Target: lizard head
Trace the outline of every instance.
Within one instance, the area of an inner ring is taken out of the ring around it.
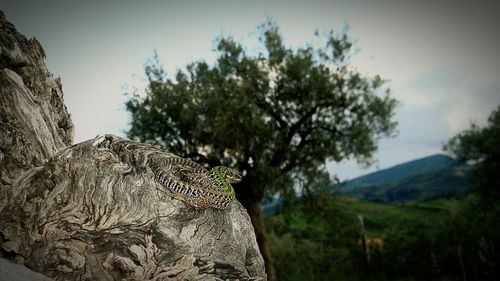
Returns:
[[[241,181],[243,179],[242,178],[239,172],[235,169],[230,168],[223,166],[219,166],[212,168],[216,171],[219,172],[228,183],[237,183]]]

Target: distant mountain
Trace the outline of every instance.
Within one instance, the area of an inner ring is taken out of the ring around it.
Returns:
[[[397,165],[390,168],[378,171],[340,184],[333,188],[337,192],[343,195],[369,201],[387,202],[426,200],[440,198],[447,198],[459,196],[468,192],[470,186],[468,178],[470,167],[455,160],[445,155],[438,154],[426,157]]]
[[[362,176],[346,182],[341,185],[341,188],[348,188],[364,186],[370,186],[391,183],[430,172],[435,172],[448,169],[453,166],[459,163],[451,157],[441,154],[437,154],[403,163],[398,165]]]
[[[342,183],[331,187],[332,192],[345,196],[373,202],[396,202],[430,200],[432,199],[461,197],[467,194],[470,190],[469,176],[471,167],[445,155],[438,154],[403,163],[392,167],[368,174]],[[265,214],[274,214],[280,209],[283,203],[281,199],[276,198],[266,200],[261,203],[261,208]]]

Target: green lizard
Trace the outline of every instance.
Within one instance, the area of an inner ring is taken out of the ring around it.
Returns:
[[[235,193],[231,183],[237,183],[242,179],[237,170],[222,166],[218,166],[213,168],[209,171],[202,166],[191,160],[179,157],[171,153],[163,151],[152,146],[124,139],[111,135],[104,135],[104,141],[98,145],[103,148],[110,148],[124,159],[121,160],[134,166],[140,166],[146,164],[154,173],[155,180],[171,192],[174,197],[184,201],[194,206],[202,208],[207,208],[211,207],[221,209],[228,208],[235,198]],[[129,153],[122,153],[127,150]]]
[[[184,201],[193,206],[203,208],[213,207],[219,209],[227,209],[235,197],[235,193],[231,183],[241,182],[241,177],[237,170],[222,166],[213,167],[210,171],[207,170],[200,165],[188,159],[177,157],[162,158],[164,159],[155,159],[149,163],[155,174],[155,179],[163,185],[164,187],[173,192],[173,196]]]

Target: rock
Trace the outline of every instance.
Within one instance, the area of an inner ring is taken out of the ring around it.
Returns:
[[[73,134],[73,126],[64,105],[60,82],[54,80],[43,64],[43,50],[35,40],[29,40],[15,31],[14,27],[0,14],[1,59],[0,140],[1,187],[0,192],[0,256],[58,280],[265,280],[264,262],[258,249],[253,228],[246,210],[236,200],[225,210],[196,208],[173,197],[170,191],[157,182],[148,162],[150,155],[171,155],[152,146],[127,140],[111,135],[101,136],[69,147]],[[0,275],[2,281],[12,275]]]
[[[44,51],[36,39],[29,39],[15,30],[14,26],[5,19],[4,14],[0,10],[0,168],[0,190],[11,185],[14,180],[30,169],[41,165],[57,152],[71,144],[73,139],[73,125],[63,101],[63,94],[60,81],[53,78],[46,68],[44,62]],[[4,205],[0,199],[0,208]]]
[[[122,139],[116,136],[106,135],[75,145],[60,152],[45,164],[29,171],[13,185],[9,199],[0,219],[0,230],[5,240],[2,245],[5,250],[23,258],[28,267],[60,280],[90,279],[97,277],[101,280],[153,280],[165,278],[184,280],[204,279],[209,277],[232,280],[249,280],[253,277],[265,278],[263,262],[258,249],[250,219],[245,209],[235,200],[230,208],[224,210],[196,208],[173,197],[172,193],[155,180],[154,173],[147,164],[149,155],[168,154],[151,146]]]

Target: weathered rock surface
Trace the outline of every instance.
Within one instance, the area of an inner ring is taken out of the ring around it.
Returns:
[[[246,210],[236,201],[227,210],[199,209],[174,198],[171,193],[155,180],[153,171],[147,164],[149,155],[168,154],[148,145],[132,142],[110,135],[102,136],[68,147],[72,143],[73,127],[64,103],[60,82],[53,79],[43,63],[43,50],[36,40],[25,38],[0,14],[0,228],[0,256],[58,280],[266,280],[264,264],[256,242],[253,228]],[[7,278],[0,270],[0,280]]]
[[[12,24],[8,22],[0,10],[0,140],[0,187],[11,185],[13,180],[17,178],[28,169],[39,166],[61,149],[71,144],[73,139],[73,125],[63,101],[62,87],[59,79],[54,79],[47,69],[44,63],[44,51],[36,39],[28,39],[23,35],[17,32]]]
[[[3,248],[34,270],[50,276],[69,280],[98,278],[104,280],[119,280],[129,278],[135,280],[161,280],[171,278],[184,280],[237,279],[249,280],[253,277],[264,277],[263,261],[258,250],[249,216],[244,208],[236,201],[227,210],[199,209],[173,198],[171,193],[155,180],[154,173],[147,164],[149,155],[164,153],[148,145],[125,140],[115,136],[107,135],[75,145],[62,151],[41,166],[30,170],[13,185],[0,220],[0,231],[4,237]]]

